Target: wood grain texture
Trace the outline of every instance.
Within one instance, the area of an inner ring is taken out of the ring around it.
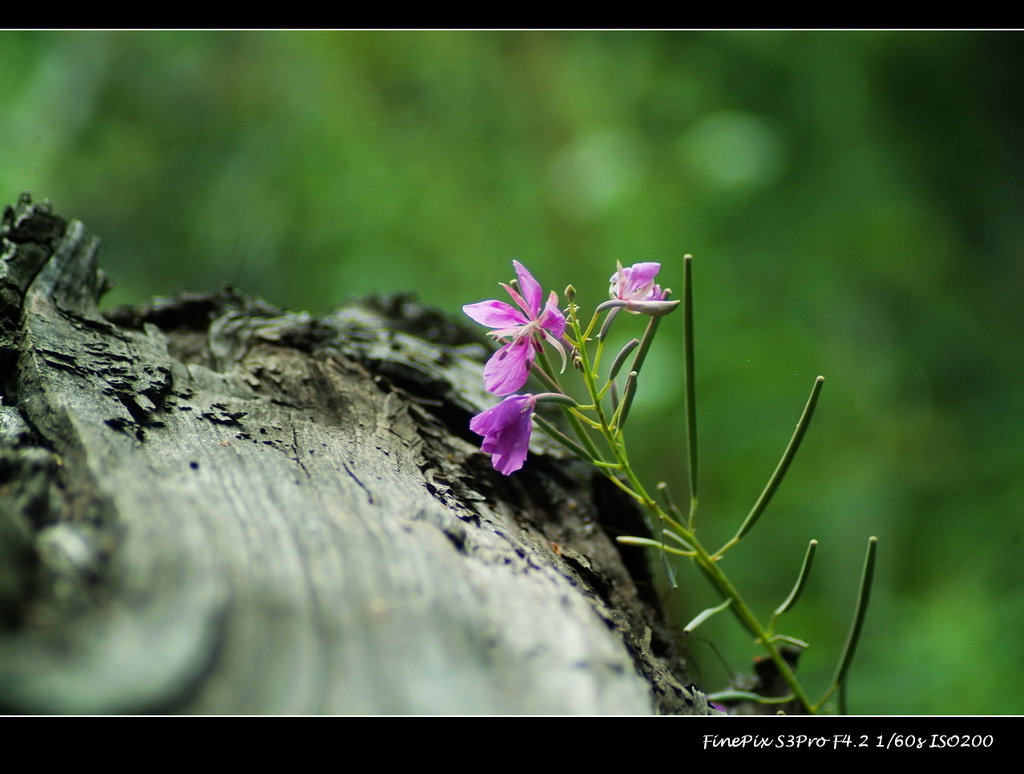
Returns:
[[[680,685],[650,643],[679,671],[660,635],[659,616],[645,595],[642,561],[628,571],[601,522],[637,516],[609,487],[593,482],[585,468],[538,444],[526,469],[508,480],[494,473],[466,427],[470,415],[490,402],[479,385],[483,348],[443,316],[400,296],[351,307],[319,319],[280,310],[232,291],[157,300],[145,307],[100,314],[96,305],[104,283],[96,265],[98,242],[79,221],[66,222],[26,198],[5,214],[0,279],[0,420],[0,709],[16,712],[130,713],[702,713],[707,709],[700,691]]]

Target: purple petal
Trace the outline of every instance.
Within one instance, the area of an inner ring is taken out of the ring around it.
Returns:
[[[508,432],[500,451],[496,450],[492,455],[492,466],[499,472],[507,476],[521,469],[528,454],[530,436],[532,429],[532,424],[530,420],[530,414],[526,413],[524,427],[518,432]]]
[[[529,396],[517,396],[507,397],[496,405],[474,416],[470,422],[470,429],[477,434],[485,436],[494,434],[516,419],[521,411],[521,402]]]
[[[558,307],[558,298],[556,293],[552,291],[549,296],[548,300],[543,313],[540,318],[541,327],[550,333],[554,338],[559,339],[563,336],[566,325],[565,317]]]
[[[519,311],[505,302],[495,300],[491,300],[463,306],[464,313],[476,322],[495,329],[506,329],[525,325],[528,321]]]
[[[507,398],[497,405],[475,416],[470,423],[470,427],[473,432],[485,436],[481,448],[484,453],[491,454],[493,467],[504,475],[509,475],[522,467],[527,455],[532,428],[531,417],[537,400],[531,395],[515,395]]]
[[[519,288],[523,298],[527,303],[531,319],[535,319],[540,311],[543,294],[541,286],[524,266],[516,260],[512,261],[517,274]]]
[[[636,287],[644,287],[653,284],[655,278],[660,270],[660,263],[652,262],[646,263],[638,263],[626,270],[630,272],[631,283]]]
[[[484,384],[487,391],[497,395],[505,395],[515,392],[526,383],[535,354],[531,336],[518,338],[499,349],[488,361],[484,369]]]
[[[516,289],[511,285],[500,283],[501,287],[505,289],[523,312],[526,320],[534,320],[535,314],[529,307],[527,303]]]
[[[660,263],[647,262],[635,264],[627,268],[620,268],[611,278],[610,296],[624,300],[642,300],[661,299],[663,295],[660,288],[654,284],[654,280],[660,269]]]

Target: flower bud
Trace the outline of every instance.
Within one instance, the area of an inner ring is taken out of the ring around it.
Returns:
[[[672,312],[679,304],[680,300],[674,300],[670,301],[628,301],[625,307],[628,311],[636,312],[653,317],[662,316]]]
[[[534,396],[535,400],[539,403],[554,403],[571,407],[577,407],[578,403],[571,397],[561,393],[556,393],[551,392],[547,393],[541,393]]]
[[[628,356],[640,343],[639,339],[634,338],[624,346],[616,356],[609,372],[609,378],[614,380]]]

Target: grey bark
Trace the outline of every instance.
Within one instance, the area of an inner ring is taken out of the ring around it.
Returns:
[[[79,221],[66,221],[26,197],[5,212],[0,241],[0,712],[54,713],[704,713],[708,706],[671,653],[640,552],[621,554],[606,531],[643,531],[638,513],[611,486],[556,450],[536,445],[526,468],[509,479],[494,473],[467,427],[470,416],[493,402],[479,386],[485,347],[451,319],[401,296],[348,306],[320,319],[281,310],[233,291],[159,299],[141,308],[97,311],[104,283],[96,264],[98,242]]]

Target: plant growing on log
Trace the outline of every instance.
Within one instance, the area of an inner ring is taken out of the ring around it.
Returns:
[[[557,293],[551,292],[542,310],[543,290],[523,264],[514,262],[517,279],[504,286],[519,309],[497,299],[463,306],[466,315],[492,329],[491,336],[502,345],[484,368],[485,388],[507,398],[471,419],[470,429],[484,437],[481,451],[491,455],[493,467],[506,476],[518,471],[525,462],[533,424],[590,463],[648,512],[653,536],[619,537],[621,543],[655,549],[664,557],[669,582],[676,585],[668,557],[682,556],[691,560],[722,597],[724,602],[697,615],[683,630],[690,633],[714,614],[728,609],[762,648],[789,691],[782,697],[734,690],[716,695],[719,701],[743,701],[794,706],[804,713],[819,713],[834,694],[838,696],[838,711],[845,712],[844,687],[868,607],[878,539],[869,538],[859,594],[849,634],[830,685],[818,699],[812,699],[794,671],[795,659],[786,651],[806,648],[808,643],[776,630],[780,617],[797,603],[811,570],[817,541],[811,540],[793,589],[765,623],[756,615],[722,568],[720,560],[750,532],[769,504],[797,452],[813,415],[825,378],[817,376],[805,408],[775,470],[751,510],[731,539],[715,551],[706,548],[697,536],[698,470],[691,255],[684,256],[685,291],[681,303],[655,283],[660,263],[639,263],[625,269],[620,263],[610,279],[610,299],[598,305],[586,325],[582,324],[574,287],[567,287],[565,315],[558,308]],[[686,514],[674,503],[664,482],[657,485],[661,503],[650,495],[630,463],[624,430],[646,356],[663,317],[682,306],[683,315],[689,486],[690,500]],[[603,377],[601,365],[609,330],[622,310],[647,317],[646,330],[616,353]],[[561,384],[568,352],[581,377],[587,397],[580,402],[569,396]],[[572,435],[564,432],[534,411],[537,404],[545,402],[560,403]],[[525,385],[531,373],[551,391],[537,394],[511,395]],[[544,345],[555,347],[563,359],[561,373],[551,366]],[[619,377],[628,361],[625,378]]]

